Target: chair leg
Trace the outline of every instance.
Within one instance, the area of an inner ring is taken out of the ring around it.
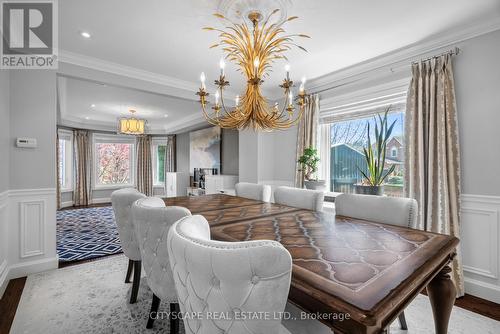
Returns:
[[[170,333],[173,334],[178,334],[179,332],[179,314],[180,310],[179,305],[178,303],[170,303]]]
[[[153,328],[153,324],[155,319],[156,318],[160,302],[160,300],[154,293],[153,295],[152,302],[150,312],[148,317],[148,321],[146,327],[148,329],[149,329]]]
[[[125,283],[130,283],[130,278],[132,274],[133,269],[133,265],[134,261],[130,259],[128,261],[127,273],[126,274]]]
[[[134,273],[132,290],[130,300],[131,305],[137,301],[137,297],[140,284],[141,272],[142,268],[141,265],[141,261],[134,261],[134,267],[133,271]]]
[[[398,319],[400,324],[400,328],[403,330],[408,330],[407,324],[405,316],[404,311],[399,314]]]

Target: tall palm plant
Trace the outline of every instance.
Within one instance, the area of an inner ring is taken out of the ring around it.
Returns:
[[[375,142],[372,146],[370,124],[368,121],[367,136],[367,147],[363,148],[364,155],[367,165],[367,173],[357,166],[358,169],[362,174],[367,184],[371,186],[378,186],[382,185],[384,181],[395,169],[395,165],[393,165],[386,171],[384,171],[386,156],[386,147],[389,139],[394,127],[396,120],[392,122],[392,124],[388,125],[388,113],[390,108],[389,106],[382,117],[379,113],[375,119]]]

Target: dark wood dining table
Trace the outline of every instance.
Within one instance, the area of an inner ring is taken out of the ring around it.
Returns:
[[[301,309],[324,323],[336,333],[383,333],[405,308],[423,289],[427,289],[433,311],[436,333],[441,334],[447,333],[448,321],[455,298],[455,289],[449,275],[450,269],[449,264],[454,256],[459,240],[455,237],[335,215],[328,213],[312,211],[222,194],[194,197],[165,198],[166,205],[186,206],[193,214],[202,214],[209,222],[213,239],[225,241],[272,240],[280,242],[291,254],[293,263],[289,300]]]

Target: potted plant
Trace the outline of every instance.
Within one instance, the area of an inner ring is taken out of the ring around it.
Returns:
[[[314,176],[318,168],[318,164],[320,160],[316,149],[312,147],[309,147],[304,149],[303,155],[298,160],[301,166],[299,170],[304,173],[304,184],[307,189],[320,190],[325,190],[326,186],[324,185],[326,184],[325,180],[319,180]]]
[[[367,134],[367,147],[363,148],[363,151],[367,166],[367,172],[363,171],[358,165],[357,167],[364,178],[363,183],[355,185],[356,193],[360,194],[383,195],[383,181],[395,170],[395,165],[393,165],[387,170],[385,170],[386,152],[386,147],[393,129],[396,122],[395,120],[390,126],[387,118],[389,107],[385,112],[383,116],[379,115],[375,119],[375,129],[374,133],[375,141],[372,146],[370,124],[368,121]]]

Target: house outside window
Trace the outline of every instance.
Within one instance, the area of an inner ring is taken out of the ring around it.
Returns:
[[[330,191],[348,193],[355,193],[355,184],[361,183],[363,179],[361,171],[367,173],[367,166],[363,152],[363,148],[368,144],[367,137],[368,124],[370,124],[372,135],[375,127],[375,118],[376,114],[382,111],[376,110],[372,114],[364,112],[361,117],[346,118],[330,123]],[[404,140],[404,111],[398,109],[398,111],[389,113],[388,118],[388,123],[396,122],[386,149],[386,162],[384,168],[387,171],[392,165],[396,166],[394,172],[385,179],[384,191],[387,196],[404,197]],[[373,136],[370,141],[374,142],[375,138]]]
[[[94,134],[93,140],[94,162],[94,189],[111,188],[118,188],[126,186],[134,186],[135,162],[135,138],[126,136]]]
[[[73,137],[71,131],[59,130],[58,133],[59,140],[58,143],[59,146],[58,151],[59,155],[58,159],[59,163],[58,170],[59,168],[59,183],[62,191],[71,191],[73,188]]]

